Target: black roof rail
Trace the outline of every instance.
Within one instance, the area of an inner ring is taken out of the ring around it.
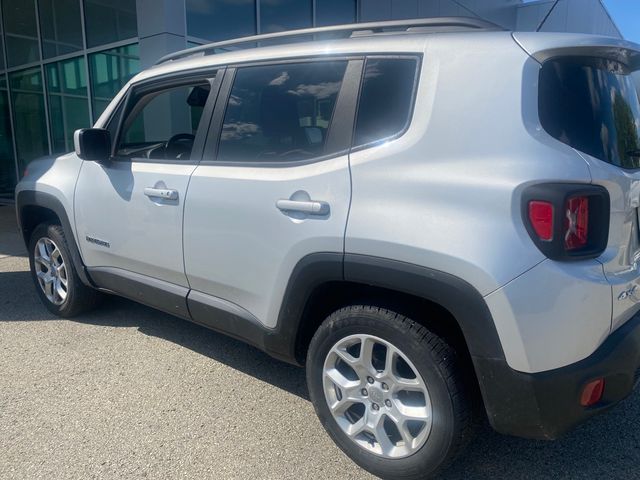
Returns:
[[[451,29],[451,31],[470,30],[499,31],[505,29],[495,24],[478,18],[466,17],[440,17],[436,18],[429,18],[372,22],[328,26],[294,30],[264,34],[233,39],[211,43],[187,49],[164,56],[157,61],[155,65],[199,55],[204,56],[219,53],[215,51],[222,49],[232,49],[243,44],[252,44],[256,45],[260,42],[280,39],[285,40],[290,40],[296,37],[304,37],[335,33],[347,33],[353,36],[357,36],[394,31],[413,31],[428,32],[430,28],[439,32]],[[308,38],[304,38],[300,41],[308,41]]]

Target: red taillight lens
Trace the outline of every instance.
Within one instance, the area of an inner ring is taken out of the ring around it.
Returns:
[[[564,236],[565,248],[568,250],[574,250],[586,247],[588,240],[589,201],[588,197],[581,196],[568,199],[565,207]]]
[[[608,192],[604,187],[593,185],[549,183],[529,186],[522,193],[521,215],[527,231],[536,246],[547,258],[557,261],[574,261],[598,257],[607,248],[609,233],[610,211],[610,201]]]
[[[529,202],[529,219],[533,228],[540,240],[547,241],[551,241],[553,238],[553,210],[554,212],[553,204],[549,202],[535,200]]]
[[[585,407],[593,406],[594,405],[601,401],[604,393],[605,384],[605,380],[601,378],[587,384],[584,388],[581,397],[581,405]]]

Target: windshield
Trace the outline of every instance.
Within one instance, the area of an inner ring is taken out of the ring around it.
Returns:
[[[539,97],[539,113],[542,126],[553,137],[583,152],[609,163],[628,169],[640,168],[640,105],[637,87],[637,74],[632,75],[625,66],[617,62],[600,58],[570,57],[551,60],[544,63],[540,74]]]

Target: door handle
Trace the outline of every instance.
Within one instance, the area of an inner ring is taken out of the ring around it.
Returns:
[[[281,199],[276,202],[277,208],[285,212],[298,212],[310,215],[325,215],[329,213],[329,204],[325,202],[308,200],[310,201],[302,201],[286,199]]]
[[[147,187],[144,190],[144,195],[145,195],[151,198],[158,198],[168,200],[178,200],[178,191],[173,189],[167,189]]]

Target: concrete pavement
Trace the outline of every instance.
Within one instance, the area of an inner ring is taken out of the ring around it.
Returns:
[[[30,278],[24,248],[16,234],[12,207],[0,207],[0,479],[173,478],[341,478],[350,479],[371,478],[341,453],[324,432],[308,400],[303,370],[283,364],[251,347],[198,326],[122,299],[109,297],[101,309],[73,320],[56,319],[40,304]],[[529,479],[640,478],[640,397],[638,393],[611,412],[596,418],[561,440],[553,443],[526,441],[497,435],[485,424],[479,428],[478,435],[459,462],[444,475],[446,479]]]

